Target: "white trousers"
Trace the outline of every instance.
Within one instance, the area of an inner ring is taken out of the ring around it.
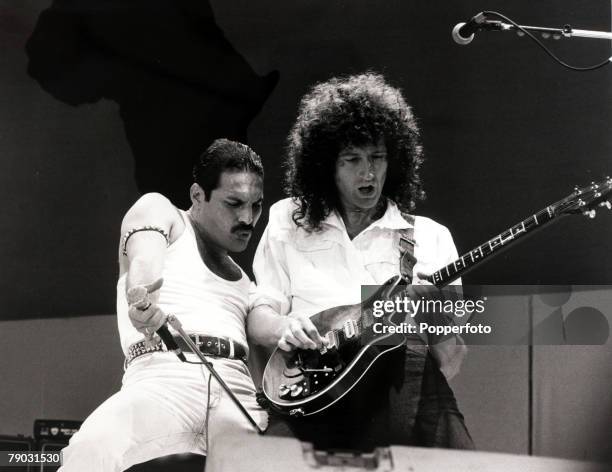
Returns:
[[[213,449],[215,439],[227,433],[232,434],[256,433],[254,429],[215,380],[203,366],[182,363],[171,353],[151,353],[134,360],[124,374],[121,390],[103,403],[90,415],[63,451],[63,464],[59,472],[120,472],[136,464],[169,454],[186,453],[207,454],[208,448]],[[262,428],[267,427],[267,413],[256,404],[254,387],[247,368],[240,360],[211,359],[217,371]]]

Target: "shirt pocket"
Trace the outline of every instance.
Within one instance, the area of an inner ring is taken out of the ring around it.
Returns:
[[[387,280],[399,274],[399,267],[400,258],[398,241],[394,234],[380,234],[371,240],[367,246],[360,250],[362,257],[365,269],[379,285]]]
[[[305,239],[296,241],[296,250],[300,256],[300,259],[318,271],[325,273],[332,269],[338,258],[338,251],[337,244],[334,240],[320,239],[314,239],[312,240]],[[307,270],[307,267],[302,268]]]
[[[295,257],[291,265],[291,288],[292,296],[308,301],[318,300],[329,291],[333,292],[338,289],[340,282],[346,279],[345,264],[342,260],[341,246],[335,241],[328,239],[310,238],[295,241]]]

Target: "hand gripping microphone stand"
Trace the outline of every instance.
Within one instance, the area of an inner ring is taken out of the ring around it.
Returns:
[[[168,315],[167,321],[174,329],[191,349],[194,354],[198,357],[210,373],[219,383],[222,388],[228,395],[244,416],[247,419],[260,435],[265,431],[260,428],[253,418],[240,402],[235,395],[216,371],[213,365],[202,353],[190,337],[185,333],[179,320],[173,315]]]

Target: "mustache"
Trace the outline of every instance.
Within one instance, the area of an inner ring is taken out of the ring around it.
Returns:
[[[232,234],[233,233],[241,231],[253,231],[254,227],[253,225],[241,224],[239,224],[231,229]]]

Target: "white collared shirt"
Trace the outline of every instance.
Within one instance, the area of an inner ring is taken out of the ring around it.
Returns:
[[[309,316],[331,307],[361,303],[361,285],[380,285],[390,278],[400,273],[400,229],[409,228],[410,224],[404,219],[395,203],[389,200],[385,214],[351,240],[348,235],[343,220],[335,210],[322,222],[322,231],[310,233],[295,225],[292,219],[295,203],[289,198],[275,203],[270,209],[269,221],[257,248],[253,264],[257,287],[252,294],[251,307],[268,304],[280,314],[301,313]],[[450,233],[447,228],[426,217],[415,216],[414,229],[415,248],[414,255],[417,260],[414,270],[415,282],[417,272],[431,273],[454,261],[458,255]]]

